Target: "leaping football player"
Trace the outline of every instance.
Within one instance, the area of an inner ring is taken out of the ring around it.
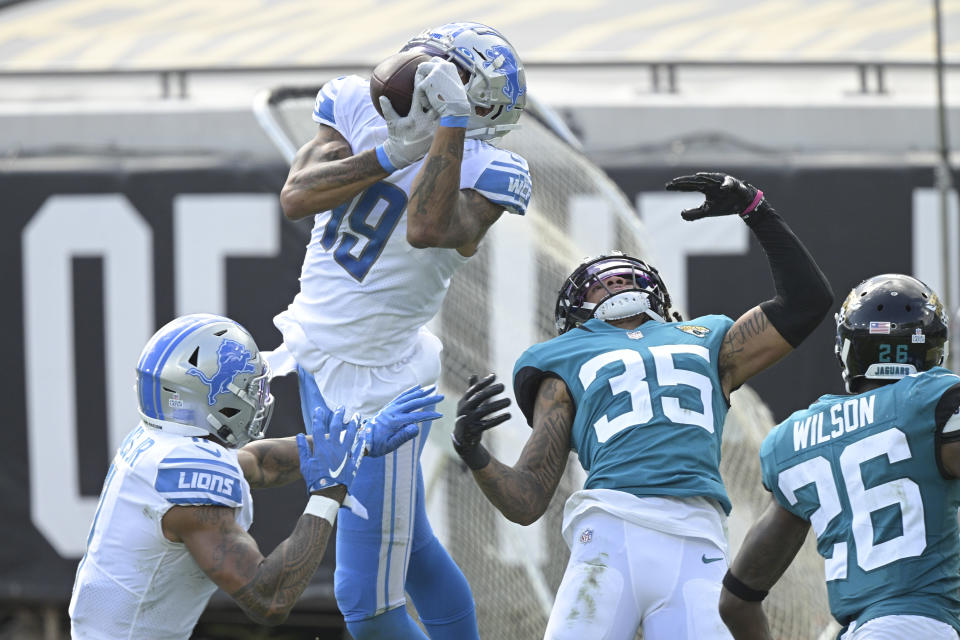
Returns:
[[[299,150],[281,194],[283,212],[289,220],[312,219],[313,227],[300,278],[300,292],[274,322],[283,335],[283,346],[273,355],[279,364],[288,353],[295,362],[305,416],[322,403],[345,406],[349,412],[372,415],[399,391],[415,384],[433,385],[439,378],[441,342],[424,327],[439,310],[454,271],[475,253],[488,228],[506,211],[524,215],[532,190],[526,160],[491,144],[516,126],[526,102],[525,72],[513,46],[495,29],[466,21],[429,29],[404,44],[403,51],[420,50],[433,58],[418,65],[409,114],[400,117],[385,95],[379,98],[382,118],[371,101],[369,80],[353,75],[329,81],[319,92],[312,118],[319,124],[316,137]],[[425,424],[418,436],[395,453],[364,464],[351,490],[370,511],[368,521],[344,512],[338,524],[335,594],[350,633],[356,640],[426,638],[404,608],[408,592],[431,639],[467,640],[478,637],[473,597],[462,572],[436,538],[426,517],[419,457],[430,427]]]

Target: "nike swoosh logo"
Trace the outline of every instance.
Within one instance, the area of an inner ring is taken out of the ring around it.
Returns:
[[[336,470],[328,469],[331,478],[334,479],[338,477],[344,468],[346,463],[349,456],[349,452],[344,454],[344,456],[339,466]]]
[[[704,554],[703,554],[701,559],[704,564],[707,564],[719,561],[724,559],[723,557],[709,558]]]

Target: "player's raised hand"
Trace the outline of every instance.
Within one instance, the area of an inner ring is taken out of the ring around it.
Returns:
[[[458,403],[457,418],[452,436],[454,446],[458,453],[471,469],[482,468],[489,459],[489,455],[480,445],[483,432],[504,422],[511,417],[509,413],[494,414],[510,406],[510,398],[493,398],[504,391],[504,384],[495,382],[495,374],[489,374],[479,381],[476,375],[470,376],[467,389]]]
[[[441,418],[442,414],[427,409],[443,400],[443,396],[436,393],[436,385],[426,388],[416,385],[400,394],[373,417],[362,424],[367,454],[373,457],[378,457],[393,451],[419,433],[419,423]]]
[[[755,210],[763,201],[763,192],[749,184],[729,175],[721,173],[700,172],[696,174],[677,177],[668,182],[665,187],[668,191],[700,192],[705,195],[705,202],[699,207],[682,211],[681,215],[683,219],[690,221],[705,217],[735,215],[746,216]]]
[[[299,453],[301,474],[310,492],[324,489],[337,484],[344,485],[348,490],[363,456],[364,440],[358,433],[361,427],[359,419],[355,417],[345,422],[345,411],[343,406],[331,413],[325,406],[316,408],[311,426],[312,446],[304,434],[297,434],[296,438]]]
[[[401,116],[395,111],[387,96],[380,95],[379,100],[383,116],[387,124],[388,134],[387,140],[377,148],[377,157],[384,169],[391,172],[410,165],[424,157],[429,150],[436,129],[439,123],[440,115],[431,106],[423,92],[414,89],[410,110],[406,116]]]
[[[418,66],[415,78],[414,87],[415,92],[422,91],[432,107],[444,118],[450,117],[457,118],[467,117],[474,111],[469,99],[455,63],[435,57],[429,61],[421,62]]]

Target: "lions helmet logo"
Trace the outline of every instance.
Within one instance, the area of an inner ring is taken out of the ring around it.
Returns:
[[[484,68],[492,67],[494,72],[505,76],[506,83],[501,91],[510,101],[510,105],[506,107],[507,112],[512,110],[521,96],[526,92],[520,85],[517,62],[512,51],[506,46],[498,45],[488,48],[485,52],[486,60],[483,64]]]
[[[207,378],[204,373],[195,367],[188,369],[186,373],[202,380],[210,389],[208,396],[208,404],[211,406],[215,404],[217,395],[227,392],[230,385],[237,375],[244,373],[254,373],[257,369],[251,361],[251,352],[245,348],[240,343],[230,339],[224,339],[218,349],[218,370],[211,378]]]

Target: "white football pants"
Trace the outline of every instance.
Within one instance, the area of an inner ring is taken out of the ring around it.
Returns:
[[[645,528],[601,511],[591,511],[578,519],[572,541],[571,556],[553,606],[545,635],[545,640],[632,640],[641,625],[645,640],[732,640],[719,615],[718,605],[721,582],[728,565],[723,550],[705,539],[679,536]]]
[[[949,624],[928,617],[907,615],[888,615],[869,620],[862,625],[857,625],[854,621],[846,632],[841,636],[839,640],[903,640],[909,638],[914,638],[928,640],[957,640],[959,636],[957,631]]]

